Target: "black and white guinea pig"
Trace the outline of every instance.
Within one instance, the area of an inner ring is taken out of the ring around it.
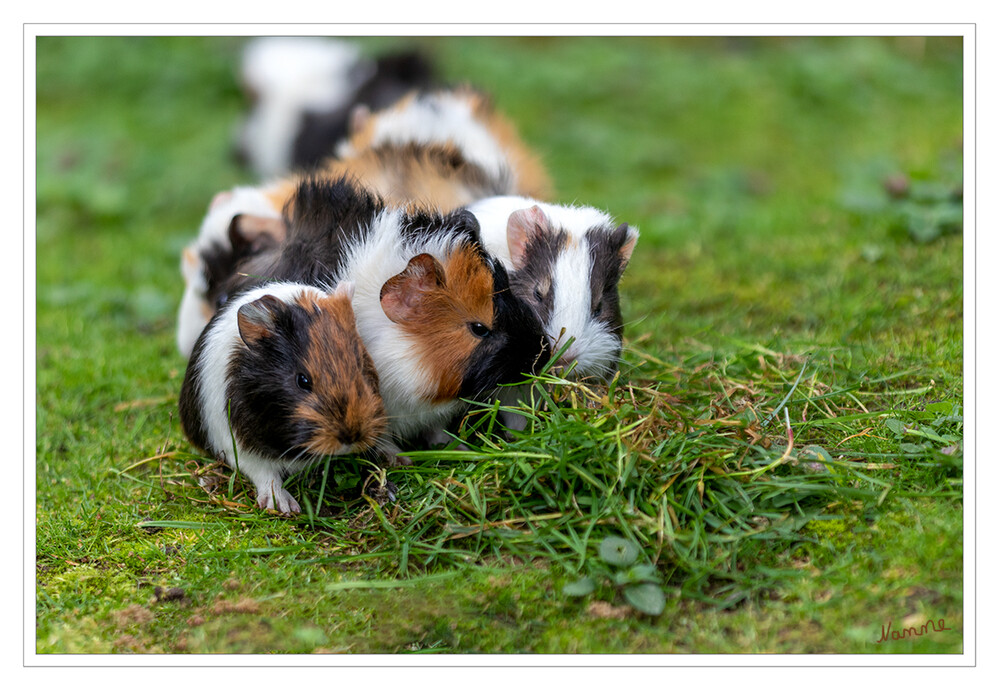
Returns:
[[[195,344],[180,394],[179,408],[183,429],[193,444],[245,474],[255,485],[259,507],[295,514],[302,508],[282,484],[283,477],[329,455],[361,452],[377,446],[387,426],[376,370],[357,333],[350,301],[354,287],[346,281],[330,293],[312,286],[284,282],[264,285],[233,298],[212,320]]]
[[[285,227],[278,204],[281,200],[270,187],[237,187],[215,195],[201,224],[198,235],[182,252],[181,271],[185,286],[178,313],[177,346],[182,355],[189,357],[197,339],[217,310],[229,296],[221,288],[244,260],[279,245],[284,239]]]
[[[345,279],[355,282],[353,305],[359,332],[378,373],[390,434],[399,441],[437,432],[465,407],[462,398],[488,400],[500,384],[516,382],[547,360],[547,344],[537,317],[510,289],[508,273],[502,263],[486,255],[479,240],[477,221],[464,209],[446,214],[386,209],[377,198],[345,181],[318,178],[304,181],[297,190],[286,240],[274,263],[262,271],[277,279],[329,285]]]
[[[416,51],[403,51],[374,58],[364,56],[357,45],[340,40],[314,37],[262,37],[249,42],[244,51],[240,72],[242,85],[253,106],[238,136],[236,155],[262,178],[284,174],[292,170],[311,168],[333,152],[335,144],[348,134],[349,122],[354,108],[379,109],[392,104],[410,90],[428,86],[433,76],[428,59]]]
[[[629,261],[638,238],[638,230],[626,224],[616,224],[609,215],[593,207],[546,204],[529,198],[508,196],[485,199],[467,207],[479,222],[482,240],[488,252],[500,258],[510,270],[510,285],[515,295],[529,305],[543,325],[553,352],[557,352],[570,338],[574,339],[558,364],[565,365],[575,361],[574,377],[607,380],[617,371],[622,345],[623,325],[618,292],[618,283]]]

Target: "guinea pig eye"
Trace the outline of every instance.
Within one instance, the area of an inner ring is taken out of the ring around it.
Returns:
[[[311,380],[308,375],[300,372],[297,376],[297,384],[299,388],[308,392],[312,392],[312,384]]]
[[[536,287],[533,294],[535,300],[539,302],[543,301],[543,296],[541,291],[540,288]]]
[[[592,318],[598,318],[602,310],[603,305],[601,300],[594,307],[592,311]]]
[[[220,293],[216,299],[216,309],[220,308],[225,305],[228,300],[228,294],[224,293]]]
[[[483,324],[479,322],[470,322],[468,326],[473,335],[479,338],[484,338],[490,334],[490,329]]]

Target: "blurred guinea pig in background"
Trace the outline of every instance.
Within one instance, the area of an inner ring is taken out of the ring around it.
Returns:
[[[293,170],[307,170],[317,165],[334,150],[336,143],[348,135],[352,113],[386,108],[410,91],[429,87],[434,79],[430,59],[415,50],[405,50],[374,57],[363,56],[358,46],[344,41],[317,37],[262,37],[249,42],[243,54],[240,77],[243,88],[253,107],[238,135],[234,154],[260,178],[281,175]]]

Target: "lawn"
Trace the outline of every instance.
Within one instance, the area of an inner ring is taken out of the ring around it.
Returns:
[[[178,259],[216,191],[256,181],[230,156],[234,129],[246,107],[234,76],[244,38],[41,38],[37,39],[36,434],[35,446],[36,650],[39,654],[178,653],[743,653],[960,654],[963,649],[963,218],[962,43],[960,38],[372,38],[361,41],[372,54],[403,43],[427,50],[447,83],[469,82],[486,90],[542,158],[556,183],[555,201],[594,205],[639,228],[642,236],[620,287],[626,330],[621,375],[608,387],[585,387],[545,376],[535,386],[548,405],[509,439],[493,433],[496,409],[481,408],[465,420],[464,449],[417,452],[413,466],[389,470],[399,500],[381,506],[360,494],[370,470],[360,459],[335,459],[292,479],[307,511],[294,519],[256,511],[249,484],[197,454],[181,433],[176,403],[186,364],[174,346],[175,317],[182,290]],[[881,641],[888,626],[926,633]]]

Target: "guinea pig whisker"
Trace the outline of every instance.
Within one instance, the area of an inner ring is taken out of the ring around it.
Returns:
[[[305,455],[310,452],[308,448],[303,448],[293,457],[288,460],[293,463],[298,461]],[[284,459],[286,455],[296,448],[290,448],[287,450],[278,457],[279,460]]]

